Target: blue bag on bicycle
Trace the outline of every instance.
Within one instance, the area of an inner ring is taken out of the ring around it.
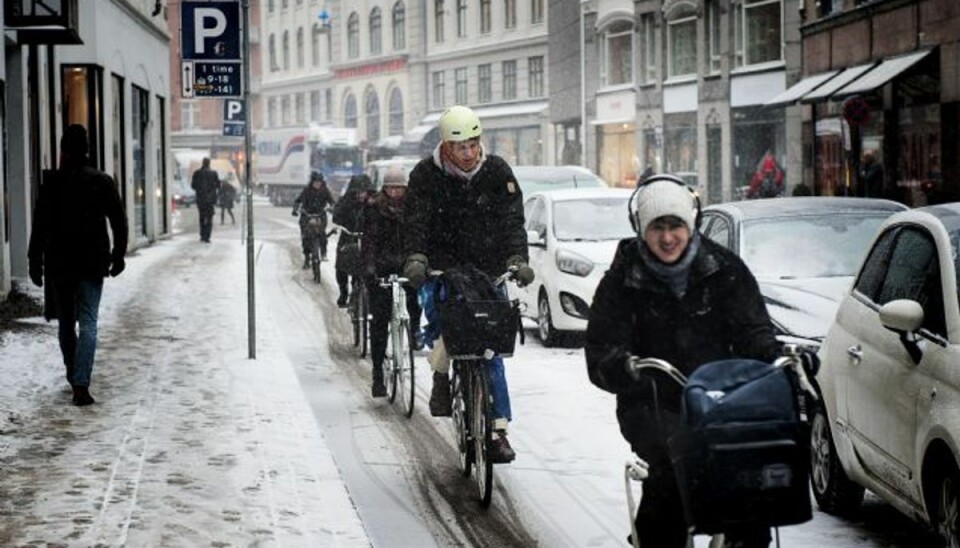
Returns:
[[[812,513],[808,487],[809,469],[808,427],[800,418],[798,392],[791,371],[754,360],[723,360],[702,365],[692,373],[683,392],[684,428],[668,440],[670,455],[675,469],[687,520],[698,533],[713,534],[741,525],[759,525],[774,526],[802,523],[811,519]]]

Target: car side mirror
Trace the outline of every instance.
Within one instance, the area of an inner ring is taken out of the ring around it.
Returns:
[[[545,248],[546,244],[545,236],[541,232],[533,230],[527,230],[527,241],[528,245],[536,247],[540,247]]]
[[[922,352],[917,342],[917,333],[923,324],[924,314],[922,306],[916,301],[905,299],[897,299],[884,304],[880,309],[879,313],[881,324],[886,328],[898,334],[906,350],[915,363],[919,363],[922,357]]]

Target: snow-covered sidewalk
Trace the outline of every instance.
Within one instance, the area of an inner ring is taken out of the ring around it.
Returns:
[[[99,344],[91,390],[98,403],[85,409],[72,406],[56,340],[56,325],[35,317],[24,322],[25,327],[0,332],[0,516],[0,545],[105,546],[221,546],[270,544],[300,546],[370,546],[370,542],[300,386],[293,365],[277,345],[270,325],[258,325],[257,360],[247,360],[245,249],[234,240],[217,240],[206,246],[185,235],[158,243],[129,256],[125,274],[106,281],[101,309]]]

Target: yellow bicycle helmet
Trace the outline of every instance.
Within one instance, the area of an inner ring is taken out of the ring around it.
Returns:
[[[467,107],[458,105],[448,108],[440,117],[439,122],[440,136],[443,141],[458,142],[480,137],[482,133],[482,130],[479,118],[473,110]]]

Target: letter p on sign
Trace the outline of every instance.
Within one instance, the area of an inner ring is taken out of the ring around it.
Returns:
[[[202,55],[206,54],[205,47],[205,40],[208,38],[216,38],[221,36],[226,29],[227,24],[225,15],[219,9],[201,8],[197,8],[194,12],[194,50],[198,55]]]

